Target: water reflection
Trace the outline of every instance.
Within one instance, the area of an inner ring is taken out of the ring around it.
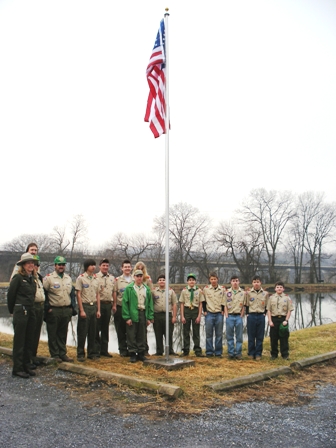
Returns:
[[[289,294],[293,302],[294,308],[290,321],[290,330],[292,331],[333,322],[336,322],[336,293],[311,294],[303,293],[298,293],[294,294]],[[0,332],[9,334],[13,334],[12,318],[10,317],[6,306],[0,306]],[[173,340],[173,347],[175,352],[180,352],[182,343],[182,324],[175,324]],[[69,326],[67,342],[68,345],[76,346],[77,317],[73,317]],[[110,332],[109,351],[112,353],[118,353],[118,348],[117,337],[112,319],[110,326]],[[148,328],[148,337],[149,353],[154,355],[156,348],[155,337],[152,324]],[[205,348],[205,335],[204,316],[201,322],[200,336],[201,334],[201,346]],[[47,341],[47,335],[45,323],[43,323],[41,334],[41,340]],[[246,321],[246,317],[244,320],[244,339],[247,340]],[[225,333],[226,329],[224,324],[223,334],[224,332],[223,344],[226,344]],[[266,323],[265,336],[269,334],[269,327]]]

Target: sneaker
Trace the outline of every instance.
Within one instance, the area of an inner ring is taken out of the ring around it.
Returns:
[[[242,360],[242,355],[236,355],[236,359],[238,360]]]
[[[136,363],[137,359],[136,355],[134,354],[133,353],[130,357],[130,362],[132,363]]]
[[[223,355],[222,354],[218,354],[218,356],[216,353],[215,357],[218,358],[223,358]]]
[[[215,356],[212,354],[206,354],[206,358],[212,358]],[[218,356],[217,354],[216,356]]]

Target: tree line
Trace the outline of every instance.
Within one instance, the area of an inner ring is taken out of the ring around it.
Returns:
[[[293,282],[298,283],[306,282],[315,283],[322,279],[322,263],[334,264],[331,248],[335,239],[336,221],[336,204],[326,202],[323,193],[309,191],[296,195],[288,191],[268,190],[261,188],[252,190],[236,211],[233,218],[214,225],[210,217],[200,212],[198,208],[186,203],[178,203],[170,207],[170,283],[184,283],[186,275],[189,271],[196,271],[199,282],[206,282],[210,272],[214,270],[218,272],[220,281],[226,283],[232,274],[239,274],[242,282],[249,282],[255,273],[261,274],[265,282],[274,282],[279,279],[285,280],[283,271],[277,273],[277,263],[289,263],[293,265],[294,273]],[[127,235],[120,232],[115,234],[103,244],[102,248],[90,249],[87,234],[87,224],[83,215],[76,215],[68,224],[61,227],[55,227],[50,234],[30,235],[22,235],[3,245],[3,249],[14,252],[23,252],[28,242],[35,241],[38,245],[40,253],[48,253],[66,256],[69,262],[68,270],[73,277],[79,274],[81,268],[78,258],[90,255],[98,259],[104,257],[109,258],[113,275],[119,275],[122,259],[129,259],[133,264],[140,260],[145,261],[154,280],[164,268],[165,246],[165,216],[155,217],[151,235],[139,234]],[[50,263],[43,266],[46,270],[50,267]]]

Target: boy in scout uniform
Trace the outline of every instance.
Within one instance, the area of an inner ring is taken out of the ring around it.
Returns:
[[[147,326],[154,321],[154,314],[152,296],[151,290],[147,285],[143,283],[143,272],[137,269],[134,273],[134,282],[130,283],[125,289],[122,301],[122,317],[126,322],[128,350],[130,355],[130,362],[134,363],[138,360],[145,361]]]
[[[122,300],[123,294],[126,288],[133,280],[131,274],[132,266],[129,260],[124,260],[121,267],[123,274],[115,279],[114,289],[113,294],[113,306],[112,310],[114,317],[114,322],[118,340],[118,344],[119,352],[121,357],[125,357],[129,356],[127,344],[126,327],[126,323],[122,316]]]
[[[96,322],[100,317],[100,305],[99,286],[98,281],[94,272],[96,268],[96,263],[94,259],[84,260],[84,273],[77,278],[75,286],[79,311],[77,330],[78,345],[77,348],[77,357],[78,361],[83,362],[85,359],[85,352],[84,348],[86,339],[87,337],[87,350],[89,359],[96,360],[100,355],[95,350]]]
[[[71,292],[73,287],[71,277],[65,273],[66,259],[62,256],[57,256],[54,260],[55,269],[53,273],[46,275],[43,280],[43,286],[46,292],[45,311],[45,315],[48,337],[48,345],[51,357],[59,361],[73,362],[73,359],[67,356],[66,340],[67,340],[68,325],[71,319],[73,310],[71,304]]]
[[[222,357],[223,346],[222,341],[224,317],[224,308],[225,302],[224,300],[225,288],[219,285],[218,284],[218,277],[215,272],[211,272],[209,276],[210,285],[205,286],[203,290],[204,300],[202,304],[205,317],[206,341],[206,357]],[[215,345],[214,347],[213,340],[214,332],[215,334]]]
[[[183,324],[183,352],[180,356],[188,356],[190,349],[190,328],[192,324],[192,329],[195,355],[198,357],[203,357],[200,345],[200,323],[202,311],[202,303],[204,299],[202,292],[196,285],[196,274],[190,273],[187,278],[188,285],[183,289],[179,298],[180,306],[181,321]]]
[[[226,327],[226,335],[228,347],[228,359],[242,359],[243,328],[243,321],[245,297],[245,293],[239,286],[240,282],[238,276],[231,276],[231,287],[225,294],[224,299],[225,305]],[[236,336],[236,345],[235,343],[234,336]]]
[[[101,317],[97,319],[96,338],[96,352],[102,356],[111,358],[113,356],[108,353],[109,333],[109,325],[111,317],[113,300],[112,296],[114,287],[115,279],[113,275],[109,274],[109,259],[103,259],[99,264],[100,271],[96,275],[99,284],[100,306]]]
[[[165,286],[165,274],[160,274],[157,280],[158,286],[154,288],[153,294],[154,304],[154,322],[153,324],[156,341],[156,351],[155,355],[162,356],[164,353],[163,336],[166,340],[166,309]],[[169,288],[169,354],[174,355],[173,346],[173,337],[174,325],[176,321],[177,311],[177,298],[173,289]]]
[[[288,295],[284,293],[285,286],[283,282],[279,281],[275,283],[275,294],[271,295],[268,301],[267,307],[268,315],[268,319],[270,327],[271,357],[272,361],[278,357],[278,342],[280,339],[280,351],[283,359],[289,359],[289,331],[280,331],[281,326],[288,330],[288,321],[291,315],[291,312],[294,308],[291,300]]]
[[[263,348],[263,344],[265,328],[265,323],[266,309],[268,297],[268,293],[261,288],[262,283],[260,276],[255,275],[252,280],[252,288],[246,293],[245,302],[247,318],[248,348],[248,356],[252,359],[259,361],[261,359]]]

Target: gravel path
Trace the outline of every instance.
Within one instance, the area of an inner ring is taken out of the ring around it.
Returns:
[[[119,416],[103,405],[87,406],[84,401],[72,394],[70,388],[54,387],[53,382],[64,379],[71,382],[74,375],[64,372],[56,372],[45,369],[38,369],[38,376],[28,380],[11,377],[11,364],[8,360],[0,359],[0,447],[84,447],[162,447],[291,447],[295,448],[336,447],[336,386],[329,385],[319,388],[317,395],[308,405],[292,407],[276,406],[263,402],[245,403],[226,408],[215,409],[196,417],[152,421],[140,415]],[[115,392],[119,399],[123,392]]]

